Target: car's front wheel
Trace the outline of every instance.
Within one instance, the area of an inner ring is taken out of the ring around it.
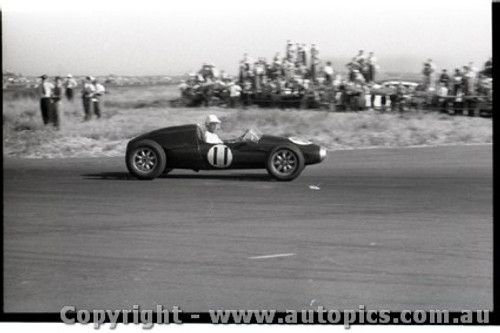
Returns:
[[[142,140],[133,144],[127,151],[126,160],[126,164],[129,171],[131,173],[139,179],[149,180],[157,177],[163,173],[166,167],[166,156],[162,147],[157,143],[151,140]]]
[[[267,159],[266,168],[269,174],[274,178],[281,181],[290,181],[298,177],[304,168],[304,157],[298,148],[290,145],[284,145],[273,148]]]

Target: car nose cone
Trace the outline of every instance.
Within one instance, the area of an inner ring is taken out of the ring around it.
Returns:
[[[320,159],[320,161],[323,161],[327,156],[327,149],[324,147],[320,147],[319,153]]]

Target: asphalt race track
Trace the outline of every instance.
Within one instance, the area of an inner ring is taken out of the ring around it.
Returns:
[[[6,312],[58,312],[63,306],[71,305],[79,309],[130,309],[135,305],[148,308],[179,306],[183,311],[206,311],[210,309],[316,309],[320,304],[328,309],[356,309],[363,304],[368,309],[492,309],[492,145],[479,146],[343,151],[331,152],[325,163],[309,167],[293,182],[277,182],[269,179],[265,170],[202,172],[176,170],[154,181],[140,181],[130,177],[121,158],[55,159],[4,159],[4,307]]]

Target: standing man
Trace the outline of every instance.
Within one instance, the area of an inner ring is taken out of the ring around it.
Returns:
[[[51,112],[50,121],[54,127],[58,129],[60,128],[61,112],[61,101],[63,94],[64,86],[62,80],[62,78],[56,75],[55,80],[55,84],[52,95],[52,108]]]
[[[485,63],[482,72],[483,76],[484,75],[487,77],[491,78],[492,76],[492,59],[491,56]]]
[[[446,69],[443,69],[441,74],[440,77],[439,82],[443,84],[447,88],[449,88],[449,84],[450,78],[448,74]]]
[[[428,91],[432,84],[432,76],[431,78],[432,71],[433,71],[430,63],[429,60],[426,62],[424,62],[422,71],[423,77],[423,83],[425,87],[426,91],[427,89]]]
[[[465,73],[467,84],[467,90],[468,94],[473,95],[476,93],[477,79],[477,69],[474,65],[473,62],[469,62],[467,66],[467,72]]]
[[[186,105],[188,100],[189,91],[190,87],[185,81],[186,80],[181,80],[181,82],[178,86],[180,93],[183,106],[184,105]]]
[[[85,81],[83,85],[82,93],[82,97],[84,112],[85,113],[84,117],[84,121],[86,121],[90,120],[91,116],[92,108],[92,99],[95,92],[95,86],[91,83],[94,79],[93,77],[89,76],[87,76]]]
[[[287,40],[286,51],[285,56],[288,61],[293,62],[294,57],[294,53],[293,44],[290,40]]]
[[[101,117],[102,105],[102,99],[105,92],[105,89],[103,85],[98,82],[96,78],[94,78],[92,82],[92,83],[94,87],[95,91],[92,98],[92,107],[96,116],[99,119]]]
[[[287,83],[290,82],[293,74],[294,69],[294,65],[288,58],[284,58],[283,60],[282,69],[284,73],[285,79]]]
[[[360,69],[359,64],[356,59],[356,57],[353,57],[350,62],[346,64],[346,66],[348,70],[348,81],[353,82],[355,79],[355,71],[357,70],[359,71]]]
[[[437,90],[437,95],[439,99],[439,104],[441,108],[441,112],[447,112],[447,98],[449,90],[447,84],[443,83],[445,82],[440,82],[438,92]]]
[[[319,64],[319,50],[317,49],[315,44],[312,44],[311,47],[311,76],[310,74],[313,83],[315,83]]]
[[[453,95],[456,96],[457,96],[463,92],[464,79],[463,74],[458,67],[457,69],[456,67],[453,77]]]
[[[330,61],[327,61],[326,65],[324,68],[325,78],[325,82],[327,85],[331,85],[333,82],[334,70]]]
[[[435,88],[435,79],[437,66],[436,65],[433,61],[432,59],[428,59],[427,63],[429,64],[430,72],[429,81],[430,79],[430,86],[431,88]]]
[[[71,74],[68,74],[64,83],[65,90],[65,94],[68,101],[73,101],[74,94],[74,90],[75,90],[78,84]]]
[[[262,59],[259,59],[259,61],[255,62],[253,70],[254,72],[254,83],[255,91],[259,93],[262,91],[262,84],[264,80],[265,72],[265,64]]]
[[[377,60],[375,56],[374,57],[374,52],[370,52],[368,57],[367,60],[367,65],[368,69],[367,74],[367,82],[370,83],[375,81],[376,66]]]
[[[298,44],[297,55],[297,62],[300,62],[302,65],[307,66],[307,56],[306,45],[304,44]]]
[[[52,91],[54,88],[53,84],[47,80],[49,78],[45,74],[40,77],[41,78],[41,82],[38,87],[38,91],[40,99],[41,114],[44,125],[48,125],[50,121],[51,107],[51,103]]]
[[[358,55],[355,57],[357,62],[359,63],[363,63],[365,61],[365,57],[364,50],[359,50]]]
[[[233,108],[237,106],[239,106],[239,102],[241,97],[241,93],[242,89],[241,86],[236,83],[232,82],[229,84],[230,100],[229,106]]]

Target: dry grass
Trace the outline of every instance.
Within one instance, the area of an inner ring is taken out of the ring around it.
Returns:
[[[40,115],[38,100],[24,97],[11,99],[4,98],[3,128],[4,148],[4,156],[31,158],[108,156],[123,156],[127,142],[132,137],[157,128],[190,123],[202,123],[207,114],[213,113],[220,117],[223,123],[220,134],[223,138],[237,137],[245,128],[256,127],[265,133],[278,135],[306,137],[333,150],[375,147],[402,147],[420,145],[437,145],[487,143],[492,143],[492,119],[462,117],[412,111],[404,114],[368,111],[356,113],[331,113],[323,111],[313,111],[262,109],[235,110],[219,108],[170,108],[168,102],[177,95],[175,87],[158,86],[154,87],[113,88],[106,97],[104,115],[100,120],[93,119],[89,122],[82,122],[83,112],[81,102],[77,97],[73,103],[63,102],[64,115],[61,130],[43,127]]]

